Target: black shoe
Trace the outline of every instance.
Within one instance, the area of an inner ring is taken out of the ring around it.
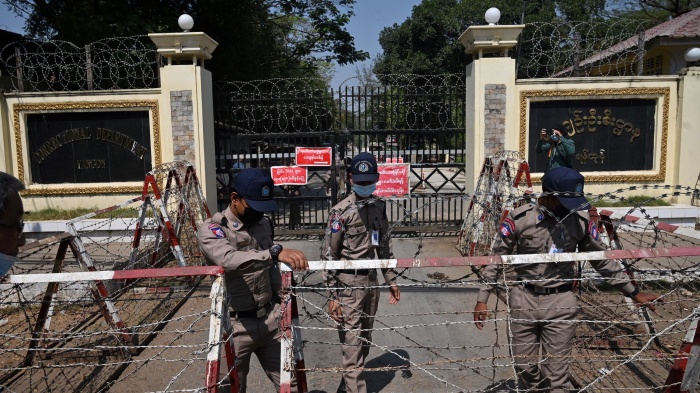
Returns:
[[[341,381],[337,389],[336,393],[347,393],[346,385],[345,381],[343,377],[341,377]]]

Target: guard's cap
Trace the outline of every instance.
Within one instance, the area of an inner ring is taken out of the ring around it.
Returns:
[[[371,153],[363,152],[355,156],[352,160],[350,164],[351,177],[353,181],[358,182],[370,181],[375,182],[379,181],[379,176],[376,159]]]
[[[564,207],[570,211],[575,210],[586,210],[591,207],[587,200],[583,195],[584,185],[584,176],[574,169],[565,167],[555,167],[546,172],[542,178],[542,187],[544,192],[563,192],[575,194],[576,195],[557,195],[558,200]]]
[[[245,199],[249,207],[259,212],[269,212],[278,210],[278,205],[273,199],[273,195],[274,183],[269,173],[265,170],[258,168],[248,168],[240,172],[234,179],[234,190]]]

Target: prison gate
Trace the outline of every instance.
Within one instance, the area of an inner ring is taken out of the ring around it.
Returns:
[[[404,217],[403,211],[431,205],[415,222],[402,221],[395,228],[395,233],[423,231],[440,232],[456,232],[461,225],[464,213],[465,173],[464,105],[465,85],[463,76],[388,75],[379,77],[379,81],[353,85],[354,79],[346,81],[340,88],[327,90],[324,81],[309,79],[279,79],[245,82],[229,82],[215,85],[216,166],[219,209],[227,207],[233,179],[244,168],[295,165],[295,147],[328,147],[332,149],[331,166],[308,167],[308,184],[279,186],[274,190],[281,209],[274,215],[278,234],[320,234],[327,224],[328,210],[351,191],[346,169],[353,156],[364,151],[372,152],[380,163],[401,162],[410,164],[410,194],[395,199],[400,202],[388,212],[394,220]]]

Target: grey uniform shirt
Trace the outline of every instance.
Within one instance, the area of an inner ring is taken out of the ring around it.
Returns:
[[[387,236],[389,225],[384,202],[374,197],[361,201],[359,209],[356,205],[358,201],[356,194],[353,193],[333,207],[330,212],[330,226],[331,232],[324,246],[325,258],[331,260],[351,260],[380,258],[385,259],[393,258],[390,236]],[[381,269],[387,284],[395,283],[397,275],[395,269]],[[337,287],[334,272],[330,271],[326,276],[326,281],[329,286]],[[377,231],[379,245],[372,245],[372,231]]]
[[[499,229],[499,237],[492,251],[493,255],[507,255],[515,253],[520,254],[530,254],[587,251],[602,251],[606,249],[598,241],[598,233],[594,223],[590,222],[588,213],[580,211],[567,217],[559,226],[554,219],[549,217],[534,204],[527,204],[512,211],[504,221]],[[576,262],[558,262],[556,263],[539,263],[514,265],[514,269],[519,281],[529,281],[533,285],[544,287],[556,287],[569,284],[576,276],[574,268]],[[600,274],[608,278],[610,283],[626,294],[632,293],[635,288],[616,260],[596,260],[589,262]],[[495,288],[497,280],[502,277],[502,265],[488,265],[482,271],[485,284],[480,287],[477,302],[486,303],[490,294]]]
[[[222,213],[217,213],[198,227],[198,243],[208,263],[221,266],[225,269],[225,278],[230,309],[237,311],[246,311],[260,308],[268,304],[272,298],[273,291],[279,291],[281,283],[280,271],[273,265],[269,249],[272,245],[272,232],[269,220],[265,218],[253,225],[244,225],[228,208]]]

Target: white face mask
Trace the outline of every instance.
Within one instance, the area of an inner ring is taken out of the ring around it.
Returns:
[[[18,259],[16,256],[12,256],[5,254],[0,253],[0,277],[5,276]]]

